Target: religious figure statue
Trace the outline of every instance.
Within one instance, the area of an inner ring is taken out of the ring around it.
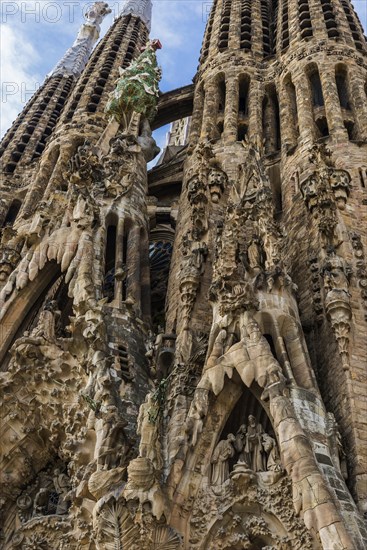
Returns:
[[[163,467],[163,462],[159,437],[159,428],[157,418],[155,411],[158,405],[153,392],[149,392],[144,402],[140,407],[137,423],[137,434],[140,435],[139,454],[140,457],[148,458],[152,463],[157,471]]]
[[[261,396],[261,400],[265,401],[276,396],[283,395],[285,389],[287,384],[287,380],[283,374],[282,370],[279,364],[273,362],[266,370],[266,384],[263,392]]]
[[[271,471],[278,472],[282,470],[279,454],[277,446],[275,439],[265,432],[262,436],[262,442],[263,448],[267,456],[266,465],[266,470]]]
[[[127,451],[127,443],[124,431],[126,424],[126,422],[121,419],[115,406],[109,406],[101,419],[98,420],[97,423],[102,425],[97,435],[98,444],[96,444],[97,464],[99,470],[108,470],[114,468],[119,467]]]
[[[238,430],[236,434],[236,439],[234,444],[235,450],[239,453],[238,462],[245,463],[248,465],[244,450],[245,448],[246,442],[247,426],[243,423]]]
[[[341,436],[337,422],[333,413],[329,412],[327,414],[326,432],[329,442],[331,453],[332,460],[337,470],[341,473],[345,480],[347,480],[348,476],[346,460],[346,455],[343,446]]]
[[[33,507],[33,517],[42,516],[42,515],[46,515],[47,509],[50,493],[50,489],[45,487],[41,487],[39,491],[37,493],[34,500]]]
[[[54,472],[54,476],[53,481],[55,489],[58,494],[58,501],[56,510],[56,514],[60,515],[64,514],[68,511],[70,499],[69,495],[71,488],[70,480],[68,476],[64,473],[62,473],[58,468]]]
[[[264,458],[263,449],[262,436],[264,432],[260,423],[256,423],[256,419],[252,414],[248,418],[248,426],[246,434],[245,454],[246,460],[252,470],[256,472],[264,471],[266,469],[266,465],[264,465]]]
[[[334,299],[339,295],[341,299],[348,300],[349,296],[349,278],[351,274],[350,268],[346,263],[343,258],[336,254],[335,248],[333,246],[329,246],[327,250],[327,255],[324,262],[322,272],[324,279],[324,285],[327,292],[326,301],[329,302],[334,298]]]
[[[249,387],[255,379],[262,389],[266,386],[268,374],[267,369],[271,366],[275,366],[280,369],[279,364],[272,352],[269,344],[266,339],[262,334],[258,324],[253,318],[248,319],[246,314],[246,320],[240,327],[240,341],[232,345],[216,362],[213,368],[205,369],[205,376],[208,383],[216,394],[220,392],[224,383],[224,376],[225,368],[236,370],[245,384]]]
[[[57,319],[60,315],[60,312],[57,308],[57,302],[53,300],[48,302],[47,302],[40,314],[38,322],[36,326],[32,331],[30,335],[31,337],[42,338],[50,343],[55,342],[56,338],[56,327],[55,327]]]
[[[258,373],[258,382],[260,386],[264,387],[266,380],[266,372],[270,365],[278,364],[273,355],[269,344],[266,339],[262,334],[258,323],[252,318],[249,323],[244,327],[242,327],[242,334],[244,331],[248,334],[244,338],[244,344],[250,360],[252,360],[256,362]]]
[[[206,416],[208,409],[208,404],[209,394],[208,390],[201,388],[197,388],[192,402],[187,421],[186,430],[189,435],[189,444],[193,447],[197,444],[198,437],[202,430],[203,426],[204,419]]]
[[[231,433],[227,435],[227,439],[219,442],[214,450],[213,455],[211,459],[212,469],[211,481],[212,485],[222,485],[229,477],[229,459],[233,457],[235,453],[233,445],[237,438]]]
[[[263,268],[263,256],[260,238],[255,234],[254,234],[250,243],[247,249],[247,258],[249,266],[254,270],[258,271]]]

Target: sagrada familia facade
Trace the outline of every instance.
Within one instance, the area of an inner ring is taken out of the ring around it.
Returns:
[[[104,1],[93,3],[74,43],[23,110],[1,142],[0,254],[1,546],[4,550],[362,550],[366,545],[367,478],[367,45],[360,22],[349,0],[214,0],[204,37],[198,70],[191,84],[166,93],[158,92],[161,73],[156,56],[159,40],[150,40],[151,0],[128,0],[104,38],[98,43],[101,22],[110,9]],[[159,152],[151,131],[173,122],[168,142],[155,167],[148,171],[147,165]]]

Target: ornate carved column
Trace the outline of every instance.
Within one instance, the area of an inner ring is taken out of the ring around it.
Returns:
[[[251,78],[249,93],[249,138],[260,145],[261,145],[263,140],[262,121],[262,103],[263,91],[260,82]]]
[[[325,112],[328,124],[330,135],[337,138],[339,137],[344,140],[348,139],[348,135],[343,122],[338,91],[336,86],[335,73],[333,70],[325,70],[320,71],[320,76],[325,104]]]
[[[130,230],[128,234],[127,247],[127,300],[132,301],[134,306],[140,311],[141,307],[140,278],[141,267],[140,264],[140,226],[134,225]]]
[[[261,0],[255,0],[252,4],[252,12],[251,17],[252,21],[258,23],[253,25],[251,41],[252,41],[252,51],[259,56],[263,54],[263,30],[261,22],[262,22],[261,7]]]
[[[115,297],[114,301],[119,308],[122,304],[123,298],[123,288],[124,282],[126,275],[126,265],[124,265],[124,254],[126,254],[126,251],[124,251],[124,218],[119,218],[117,226],[116,242],[115,261]]]
[[[365,76],[360,69],[356,69],[352,66],[348,72],[349,78],[350,95],[351,99],[354,103],[355,111],[357,114],[356,124],[358,125],[360,139],[366,141],[367,139],[367,105],[365,89],[364,90],[365,82]]]
[[[219,96],[217,83],[216,78],[212,78],[211,80],[206,82],[204,87],[205,91],[205,97],[203,119],[201,137],[205,139],[211,139],[215,136],[216,132],[216,121],[218,110]]]
[[[2,226],[5,220],[10,204],[10,199],[8,198],[1,198],[0,201],[0,227]]]
[[[287,94],[286,85],[283,81],[278,88],[279,106],[280,116],[281,138],[282,148],[286,151],[293,148],[297,145],[297,136],[296,131],[294,127],[294,116],[292,112],[292,105]]]
[[[190,134],[190,142],[196,144],[199,139],[200,135],[202,131],[203,117],[203,113],[205,100],[205,96],[203,87],[200,87],[195,93],[194,105],[194,109],[193,114],[191,119]]]
[[[231,142],[237,140],[238,122],[238,112],[239,90],[239,83],[238,78],[232,77],[226,79],[226,99],[224,119],[224,131],[223,138]]]
[[[310,90],[308,80],[306,74],[302,73],[295,76],[294,83],[296,92],[298,112],[300,135],[303,142],[307,141],[311,143],[313,140],[313,134],[314,122]]]

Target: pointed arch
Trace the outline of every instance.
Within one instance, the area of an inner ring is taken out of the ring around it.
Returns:
[[[60,266],[54,261],[50,261],[44,267],[33,281],[29,281],[23,290],[19,290],[12,300],[11,307],[8,307],[0,322],[0,365],[6,365],[6,358],[11,347],[16,338],[19,337],[29,321],[33,309],[42,303],[45,295],[50,288],[60,276],[61,272]]]

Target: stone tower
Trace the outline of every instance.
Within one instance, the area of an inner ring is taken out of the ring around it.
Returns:
[[[0,278],[2,456],[1,471],[2,544],[3,548],[219,550],[260,549],[363,549],[367,536],[362,517],[367,511],[366,370],[367,124],[367,46],[359,20],[348,0],[214,0],[193,85],[159,95],[160,70],[155,59],[159,41],[148,41],[151,13],[150,0],[128,1],[106,36],[90,53],[107,6],[97,1],[74,44],[4,138]],[[146,164],[159,153],[150,130],[191,116],[188,143],[171,142],[155,168],[147,172]]]

